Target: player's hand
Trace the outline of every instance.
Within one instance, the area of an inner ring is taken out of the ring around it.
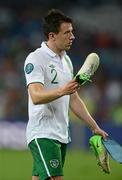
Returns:
[[[105,131],[100,128],[97,128],[92,131],[94,133],[92,134],[97,134],[102,136],[104,140],[105,139],[109,136],[108,135]]]
[[[72,80],[70,81],[66,84],[60,88],[62,96],[63,95],[69,95],[74,93],[78,90],[79,86],[77,82],[75,81],[77,80]]]

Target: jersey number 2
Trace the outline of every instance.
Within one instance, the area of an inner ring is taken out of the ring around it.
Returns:
[[[55,69],[51,69],[51,73],[53,77],[52,81],[51,82],[51,83],[55,84],[59,84],[58,83],[56,80],[57,75],[57,71]]]

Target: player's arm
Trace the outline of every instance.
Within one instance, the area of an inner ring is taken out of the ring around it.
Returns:
[[[73,111],[75,115],[81,119],[89,126],[93,133],[98,134],[103,136],[103,138],[107,138],[105,137],[109,135],[99,127],[96,122],[91,116],[86,107],[84,103],[79,96],[77,92],[75,92],[75,93],[71,95],[70,106],[71,110]]]
[[[39,104],[43,104],[48,103],[61,97],[65,95],[69,95],[73,93],[77,90],[78,86],[78,83],[74,80],[72,80],[63,86],[58,88],[52,89],[49,90],[45,89],[44,85],[40,83],[33,83],[29,84],[28,89],[30,95],[34,104],[36,105]]]

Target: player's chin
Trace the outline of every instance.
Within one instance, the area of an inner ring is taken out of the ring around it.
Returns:
[[[69,50],[71,47],[71,45],[67,45],[69,46],[66,46],[65,50]]]

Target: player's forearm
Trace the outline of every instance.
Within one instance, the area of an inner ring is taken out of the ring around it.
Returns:
[[[56,88],[58,89],[47,90],[43,89],[45,90],[41,90],[41,92],[37,90],[37,91],[34,92],[34,94],[33,96],[33,92],[31,92],[31,96],[32,100],[35,105],[41,104],[45,104],[55,100],[61,97],[62,95],[63,97],[63,95],[60,88]]]
[[[70,106],[72,111],[73,111],[75,115],[84,121],[89,127],[93,132],[94,130],[99,128],[99,127],[96,122],[91,116],[82,100],[80,98],[78,94],[77,95],[77,92],[75,96],[77,97],[71,98],[71,102]]]
[[[78,83],[74,80],[72,80],[70,81],[64,85],[64,86],[53,89],[45,89],[45,88],[42,84],[38,83],[33,83],[28,86],[28,90],[33,102],[35,105],[39,104],[43,104],[48,103],[57,99],[65,95],[69,95],[75,92],[76,92],[76,91],[78,87]]]

